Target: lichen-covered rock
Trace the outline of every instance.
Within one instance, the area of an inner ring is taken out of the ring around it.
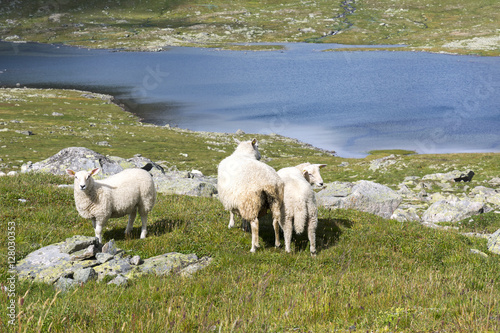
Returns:
[[[487,243],[488,250],[493,253],[498,254],[500,254],[500,230],[499,228],[496,232],[489,236]]]
[[[80,252],[85,252],[90,246],[96,249],[95,244],[91,244],[86,249],[78,250],[90,242],[96,242],[96,237],[73,236],[62,242],[50,245],[37,250],[18,262],[16,270],[20,279],[30,279],[38,282],[57,283],[57,289],[66,290],[76,283],[83,283],[96,278],[100,281],[108,276],[115,277],[124,277],[128,281],[146,274],[165,275],[172,273],[188,276],[205,267],[211,262],[211,258],[207,257],[200,259],[194,254],[168,253],[144,260],[137,256],[132,257],[116,247],[115,242],[108,242],[107,250],[112,253],[105,253],[99,252],[95,254],[96,260],[92,259],[73,260],[80,256]],[[112,283],[122,285],[121,278]]]
[[[453,181],[457,178],[460,178],[462,175],[467,174],[471,171],[468,171],[470,170],[464,171],[455,170],[447,173],[443,173],[429,174],[422,177],[422,180],[445,181]]]
[[[455,222],[484,212],[485,204],[481,202],[476,202],[468,200],[460,200],[456,197],[450,200],[441,200],[434,203],[426,210],[421,219],[426,222],[436,223],[443,222]]]
[[[470,191],[469,195],[472,199],[474,201],[484,202],[487,203],[500,207],[500,192],[497,190],[490,188],[482,186],[478,186],[476,187]]]
[[[407,209],[398,208],[394,211],[391,217],[391,219],[398,220],[396,221],[403,222],[420,221],[420,218],[415,208],[411,207]]]
[[[78,286],[78,282],[70,278],[62,277],[58,279],[54,286],[56,290],[58,290],[64,293],[65,292],[74,288],[77,286]]]
[[[173,252],[146,259],[145,258],[143,265],[140,266],[140,270],[145,273],[152,274],[150,273],[160,276],[166,275],[172,272],[178,272],[183,268],[195,263],[198,261],[198,257],[194,254],[184,254]]]
[[[115,278],[107,283],[109,285],[113,284],[119,286],[127,286],[129,282],[129,280],[124,276],[120,274],[118,274]]]

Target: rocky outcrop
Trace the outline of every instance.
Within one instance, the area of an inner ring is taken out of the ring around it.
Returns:
[[[65,170],[69,168],[75,170],[89,170],[95,168],[101,168],[100,177],[106,177],[119,172],[127,168],[141,168],[150,162],[153,166],[151,172],[158,192],[166,194],[173,194],[208,197],[217,194],[216,183],[216,178],[205,176],[199,172],[192,172],[172,170],[167,170],[159,164],[139,155],[133,157],[128,159],[112,156],[105,156],[89,149],[82,147],[71,147],[66,148],[49,158],[43,161],[35,163],[28,162],[22,166],[21,172],[45,172],[60,175],[66,174]]]
[[[74,236],[62,242],[46,246],[31,253],[26,257],[18,262],[16,268],[19,278],[52,284],[58,289],[65,290],[81,283],[85,283],[91,280],[106,281],[113,284],[124,285],[133,279],[148,274],[154,274],[158,276],[164,276],[170,274],[179,274],[187,277],[210,264],[211,258],[207,257],[199,258],[194,254],[168,253],[143,260],[139,257],[127,255],[124,251],[116,247],[113,241],[108,242],[100,250],[97,237]],[[93,255],[82,256],[82,254],[92,252]]]
[[[393,213],[402,201],[402,197],[398,193],[386,186],[369,181],[362,180],[354,184],[348,183],[332,183],[326,184],[326,188],[317,193],[318,204],[331,209],[335,208],[352,209],[358,210],[378,215],[387,219],[391,217]]]
[[[488,237],[488,243],[487,241],[488,250],[493,253],[498,254],[500,254],[500,229],[497,230],[497,231]]]
[[[460,201],[457,197],[451,200],[441,200],[434,203],[426,210],[421,219],[425,222],[437,223],[442,222],[452,222],[461,220],[484,212],[485,207],[484,203],[471,201],[466,199]]]

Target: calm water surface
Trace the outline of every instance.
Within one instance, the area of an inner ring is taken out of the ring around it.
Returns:
[[[296,138],[322,148],[337,151],[341,157],[361,157],[369,150],[396,148],[415,150],[420,153],[432,153],[500,151],[500,57],[458,56],[410,52],[321,52],[339,45],[315,44],[287,44],[284,51],[251,52],[175,47],[160,53],[136,52],[118,52],[49,45],[0,43],[0,86],[13,86],[17,83],[29,87],[72,88],[112,94],[146,122],[162,125],[168,124],[195,130],[233,132],[240,129],[248,133],[276,133]]]

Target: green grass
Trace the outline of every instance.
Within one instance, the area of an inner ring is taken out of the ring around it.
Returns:
[[[306,235],[292,237],[292,254],[274,248],[274,235],[269,217],[261,220],[260,241],[263,248],[250,254],[251,235],[237,228],[227,229],[229,216],[217,199],[158,194],[157,203],[149,217],[148,238],[141,240],[139,222],[135,226],[132,238],[124,238],[126,218],[111,220],[103,235],[104,240],[115,239],[119,247],[144,258],[172,251],[213,257],[211,265],[191,278],[173,276],[140,278],[123,288],[92,282],[60,295],[49,285],[17,281],[15,295],[18,317],[15,328],[21,332],[116,332],[127,331],[150,332],[162,331],[187,332],[283,332],[382,331],[415,332],[445,331],[460,332],[495,332],[500,330],[500,295],[499,272],[500,256],[491,254],[486,258],[470,252],[473,248],[488,253],[485,239],[465,237],[458,232],[490,233],[500,228],[500,215],[493,212],[461,221],[458,230],[437,230],[424,227],[417,223],[401,223],[356,211],[320,209],[317,236],[318,256],[310,257]],[[80,91],[4,89],[0,91],[0,128],[10,129],[0,132],[1,162],[3,171],[18,170],[21,162],[42,160],[71,145],[85,146],[101,153],[129,157],[136,153],[182,170],[197,168],[208,174],[215,174],[217,164],[234,149],[233,135],[221,135],[143,125],[132,115],[101,98],[85,99]],[[276,169],[306,161],[329,164],[321,171],[325,181],[370,179],[394,187],[407,176],[474,168],[476,174],[471,185],[476,186],[500,174],[500,154],[466,154],[420,155],[400,150],[374,151],[364,159],[344,159],[279,136],[259,136],[261,150],[266,161]],[[56,186],[71,183],[70,177],[41,174],[21,174],[14,177],[0,177],[0,244],[7,244],[6,223],[14,222],[16,229],[16,259],[20,260],[34,250],[77,234],[93,235],[91,223],[79,216],[74,206],[72,190]],[[398,154],[398,164],[388,167],[387,171],[369,171],[370,161],[391,154]],[[0,284],[8,278],[7,265],[0,265]],[[24,136],[15,131],[29,129],[36,135]],[[106,139],[112,147],[101,147],[94,143]],[[1,291],[1,304],[8,303],[7,292]],[[7,248],[1,246],[0,256],[5,262]],[[207,144],[226,151],[207,150]],[[339,167],[340,162],[350,162],[348,167]],[[1,331],[7,330],[2,316]],[[65,116],[51,116],[55,110]]]
[[[409,1],[371,0],[355,1],[356,12],[348,16],[349,25],[337,16],[344,12],[340,1],[305,1],[293,0],[241,1],[222,2],[215,0],[209,3],[197,0],[181,1],[146,0],[104,1],[56,1],[45,3],[29,0],[22,0],[0,9],[0,21],[5,23],[0,26],[0,40],[5,38],[52,43],[60,43],[98,48],[107,48],[151,50],[167,45],[219,47],[220,44],[258,42],[303,42],[336,43],[351,45],[407,45],[399,50],[417,50],[498,56],[498,19],[499,3],[494,0],[465,1],[453,0],[417,0]],[[65,14],[55,18],[50,15]],[[335,36],[327,35],[336,30]]]

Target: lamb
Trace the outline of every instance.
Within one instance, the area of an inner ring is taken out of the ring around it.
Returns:
[[[304,230],[307,222],[308,228],[308,237],[310,244],[310,254],[315,257],[316,250],[317,207],[315,195],[311,185],[323,186],[323,182],[319,169],[327,165],[324,164],[315,164],[305,163],[292,167],[283,168],[279,170],[278,174],[285,183],[284,196],[285,220],[282,227],[284,234],[286,252],[291,252],[290,246],[291,242],[292,230],[295,229],[296,234],[301,234]]]
[[[156,189],[152,177],[147,171],[148,165],[143,169],[127,169],[117,174],[111,176],[103,180],[94,180],[92,176],[96,175],[100,169],[96,168],[90,171],[82,171],[76,172],[70,169],[65,170],[69,175],[74,177],[74,195],[76,207],[81,217],[92,220],[92,223],[95,230],[95,235],[102,244],[102,229],[106,224],[109,218],[115,218],[122,217],[129,214],[128,224],[125,231],[126,236],[130,234],[138,210],[142,221],[142,226],[140,238],[145,238],[147,233],[147,218],[148,214],[152,209],[156,200]]]
[[[252,243],[250,252],[255,252],[259,245],[258,235],[259,231],[259,218],[267,212],[267,207],[271,210],[273,218],[273,225],[275,233],[275,246],[280,247],[279,236],[279,227],[282,223],[284,215],[283,205],[284,183],[273,168],[260,161],[257,140],[240,142],[233,154],[222,160],[218,166],[218,188],[219,198],[225,209],[230,212],[230,221],[228,227],[234,226],[234,213],[239,213],[242,219],[250,222],[252,234]]]

